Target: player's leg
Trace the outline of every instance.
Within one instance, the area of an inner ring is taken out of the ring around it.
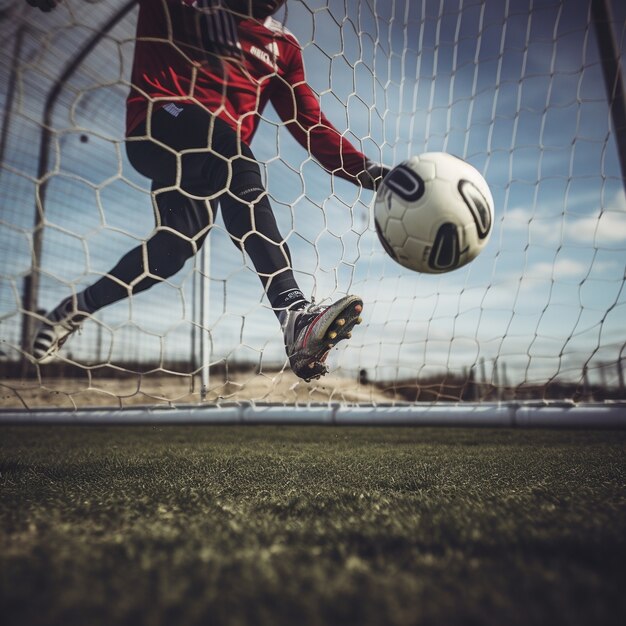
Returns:
[[[194,199],[176,190],[159,191],[156,187],[153,192],[157,224],[153,233],[147,240],[125,254],[109,272],[83,291],[66,298],[49,313],[38,329],[33,344],[33,356],[41,365],[52,361],[67,339],[81,327],[83,321],[91,314],[105,306],[145,290],[177,273],[188,259],[202,246],[212,223],[212,209],[207,201]]]
[[[165,107],[154,113],[151,120],[150,133],[159,143],[142,140],[147,131],[141,128],[126,145],[132,165],[141,173],[153,179],[158,179],[162,186],[179,187],[193,195],[210,198],[221,207],[225,226],[235,244],[248,254],[265,289],[269,301],[277,316],[284,309],[305,306],[306,300],[294,277],[289,250],[279,231],[263,182],[259,165],[249,147],[240,140],[238,133],[225,122],[198,106],[184,104]],[[143,150],[151,150],[155,153],[149,158],[144,157]],[[160,144],[172,149],[159,149]]]
[[[154,142],[145,139],[134,143],[129,155],[133,164],[139,171],[164,182],[153,182],[153,202],[155,210],[155,229],[148,239],[125,254],[107,274],[83,291],[66,298],[49,313],[39,327],[33,342],[33,356],[41,365],[52,361],[69,336],[77,331],[88,315],[109,304],[145,290],[178,272],[184,264],[201,246],[213,221],[213,212],[210,202],[202,198],[207,190],[203,189],[186,193],[172,187],[172,181],[176,178],[178,162],[175,155]]]
[[[201,174],[208,182],[210,189],[221,190],[219,201],[224,224],[233,242],[249,256],[263,286],[271,306],[277,316],[284,310],[291,308],[302,308],[306,303],[306,299],[298,284],[294,275],[289,247],[280,232],[262,179],[260,167],[249,147],[241,142],[236,132],[222,120],[215,118],[210,131],[211,150],[214,156],[206,161]]]
[[[305,380],[319,377],[327,372],[325,361],[329,351],[339,342],[350,338],[353,327],[361,321],[362,300],[355,296],[347,296],[328,306],[314,305],[306,302],[293,274],[289,250],[279,231],[262,179],[259,166],[250,148],[239,141],[234,132],[228,127],[214,133],[212,147],[222,155],[228,157],[228,169],[223,167],[225,161],[215,160],[210,162],[206,170],[214,188],[226,187],[226,192],[219,197],[224,222],[233,240],[248,253],[265,288],[267,296],[281,324],[284,336],[286,350],[293,371]]]
[[[109,272],[83,292],[84,299],[90,313],[131,295],[135,295],[176,274],[191,257],[199,250],[207,235],[213,220],[210,204],[205,200],[194,199],[177,190],[161,190],[158,183],[153,183],[153,192],[157,226],[149,238],[123,256]]]

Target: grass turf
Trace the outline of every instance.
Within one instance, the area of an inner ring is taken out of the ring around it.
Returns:
[[[0,613],[4,626],[51,624],[257,625],[552,624],[623,624],[626,617],[626,432],[395,428],[273,427],[0,427]]]

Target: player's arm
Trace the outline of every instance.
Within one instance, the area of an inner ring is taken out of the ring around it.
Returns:
[[[350,143],[348,139],[340,133],[321,111],[319,100],[306,81],[300,48],[295,42],[291,51],[292,56],[289,73],[283,78],[278,78],[276,88],[272,98],[272,103],[278,114],[297,141],[312,154],[325,169],[351,182],[369,189],[376,189],[389,170],[386,166],[372,161]]]

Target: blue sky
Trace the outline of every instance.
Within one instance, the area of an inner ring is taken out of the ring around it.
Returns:
[[[320,301],[354,291],[365,299],[365,320],[348,347],[332,355],[331,367],[349,376],[364,366],[374,378],[421,376],[448,370],[460,373],[483,359],[507,364],[507,373],[514,382],[543,380],[557,376],[578,380],[582,366],[616,361],[624,342],[624,265],[626,242],[626,203],[612,135],[593,31],[588,29],[585,3],[532,2],[372,1],[289,1],[286,23],[302,43],[307,75],[330,119],[371,157],[393,164],[422,151],[448,151],[468,160],[483,173],[495,196],[496,224],[488,249],[466,268],[441,276],[418,275],[392,263],[380,248],[371,224],[372,194],[330,177],[297,146],[269,108],[252,148],[264,165],[279,224],[291,248],[301,286]],[[147,181],[132,171],[122,154],[123,108],[133,30],[130,18],[94,51],[60,99],[53,122],[57,132],[48,194],[41,304],[49,308],[72,287],[79,288],[110,268],[124,251],[149,233],[152,223]],[[16,342],[16,297],[28,265],[37,148],[36,129],[47,84],[97,20],[105,17],[118,2],[94,4],[90,17],[76,1],[48,18],[46,33],[27,35],[18,101],[2,176],[0,240],[5,251],[0,292],[4,333]],[[211,331],[214,359],[247,359],[274,365],[284,357],[280,333],[257,280],[218,223],[211,236]],[[117,358],[160,354],[185,357],[189,352],[194,272],[192,262],[168,284],[99,312],[103,351]],[[71,347],[77,357],[92,355],[98,325],[90,324]],[[2,49],[5,76],[11,48],[7,42]],[[616,24],[624,24],[624,10],[615,3]],[[70,29],[56,29],[70,17]],[[90,136],[87,144],[79,141],[81,132]],[[43,29],[43,16],[34,27]]]

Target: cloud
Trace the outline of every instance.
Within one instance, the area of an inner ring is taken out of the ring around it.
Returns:
[[[570,223],[565,224],[564,234],[567,238],[577,242],[599,245],[603,243],[609,243],[622,242],[626,241],[626,211],[609,209],[596,216],[591,216],[578,219]]]
[[[549,261],[536,263],[525,271],[525,278],[553,278],[556,280],[570,278],[583,278],[589,271],[589,264],[570,258],[558,258],[552,262]]]
[[[623,189],[615,193],[604,209],[598,209],[592,213],[582,216],[567,211],[563,214],[559,214],[553,211],[548,207],[542,207],[541,215],[534,209],[515,207],[507,211],[503,219],[503,228],[510,232],[527,232],[533,243],[548,244],[552,245],[560,242],[567,244],[580,244],[596,247],[600,247],[626,241],[626,195]]]

